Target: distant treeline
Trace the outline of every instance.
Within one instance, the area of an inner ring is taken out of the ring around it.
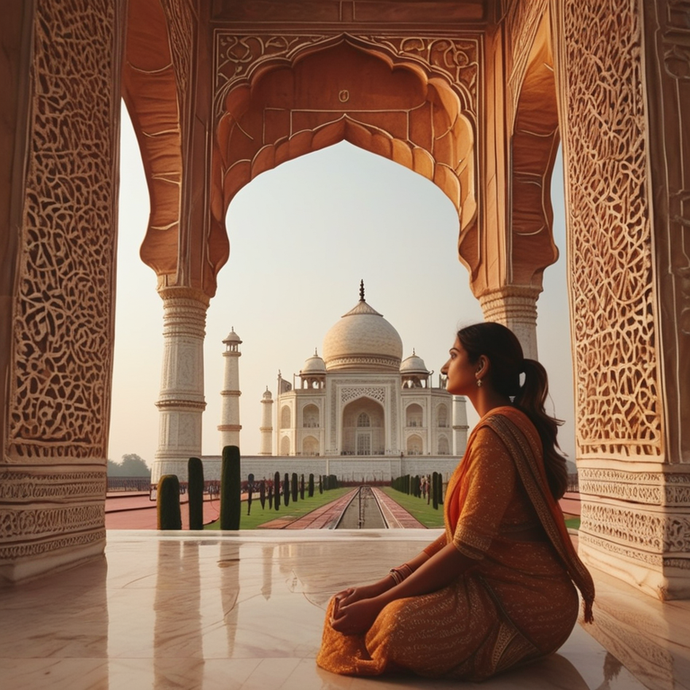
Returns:
[[[119,463],[108,459],[107,470],[107,475],[110,477],[151,477],[151,471],[141,457],[136,454],[125,454]]]

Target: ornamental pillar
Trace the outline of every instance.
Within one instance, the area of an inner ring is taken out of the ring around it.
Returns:
[[[479,297],[485,320],[500,323],[511,329],[518,338],[522,346],[524,356],[533,360],[538,360],[537,335],[537,300],[542,288],[510,285],[487,291]]]
[[[117,226],[118,152],[124,3],[117,0],[89,3],[70,0],[9,0],[2,5],[0,70],[5,86],[0,104],[0,347],[0,582],[15,582],[102,555],[105,544],[105,496],[114,328],[115,252]]]
[[[163,327],[164,348],[160,395],[156,405],[159,410],[159,442],[152,470],[152,482],[156,483],[163,474],[176,474],[182,482],[187,480],[187,462],[191,456],[200,456],[202,445],[202,415],[205,408],[204,386],[203,351],[206,315],[209,299],[203,292],[189,288],[165,288],[158,291],[163,300]]]
[[[557,62],[568,206],[567,227],[577,418],[576,447],[582,505],[579,546],[584,561],[661,599],[690,598],[690,329],[687,324],[690,305],[688,244],[690,221],[690,137],[690,74],[688,13],[672,0],[636,3],[614,0],[593,4],[570,0],[557,0],[554,27],[558,43]]]

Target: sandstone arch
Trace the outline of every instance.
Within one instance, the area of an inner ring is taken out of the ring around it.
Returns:
[[[381,49],[343,34],[325,45],[308,46],[290,58],[281,56],[247,70],[249,76],[224,94],[216,127],[211,198],[211,222],[220,233],[229,203],[239,190],[258,175],[284,162],[345,140],[354,145],[394,161],[422,175],[438,186],[451,200],[458,211],[461,230],[475,222],[477,207],[476,190],[475,131],[469,93],[458,85],[453,85],[427,67],[409,61],[395,60]]]

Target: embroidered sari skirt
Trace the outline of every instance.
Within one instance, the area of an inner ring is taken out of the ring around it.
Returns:
[[[329,603],[321,648],[316,662],[326,670],[344,675],[373,676],[393,672],[408,672],[427,677],[445,677],[477,681],[553,652],[565,642],[577,620],[578,598],[574,587],[565,573],[558,568],[555,577],[537,578],[526,587],[510,582],[489,583],[483,575],[475,570],[460,577],[452,584],[434,593],[397,600],[386,606],[366,633],[359,635],[342,635],[329,625],[334,600]],[[517,623],[509,613],[512,608],[519,619],[527,611],[527,619]],[[517,598],[517,607],[506,600]]]

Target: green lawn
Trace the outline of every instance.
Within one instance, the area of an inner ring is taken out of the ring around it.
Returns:
[[[438,528],[444,526],[443,511],[443,506],[440,504],[438,510],[434,510],[432,503],[427,504],[427,498],[417,498],[411,495],[408,495],[388,487],[382,487],[382,490],[390,497],[398,503],[424,525],[429,528]]]
[[[353,489],[353,487],[344,487],[327,491],[320,495],[317,488],[313,497],[309,498],[305,495],[305,499],[295,502],[291,500],[287,508],[283,504],[281,495],[281,503],[279,511],[269,507],[268,502],[263,510],[258,497],[254,497],[251,507],[251,514],[247,516],[247,502],[242,502],[242,513],[240,523],[240,529],[254,529],[272,520],[279,518],[284,519],[289,517],[294,518],[302,517],[313,510],[337,499]],[[216,521],[205,526],[204,529],[215,530],[220,529],[220,522]]]

